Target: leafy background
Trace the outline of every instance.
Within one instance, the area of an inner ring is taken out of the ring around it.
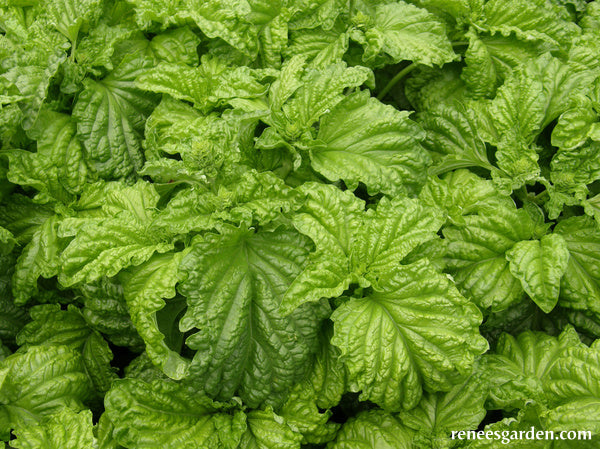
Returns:
[[[0,10],[0,443],[16,448],[433,448],[495,448],[498,441],[452,441],[451,430],[600,430],[600,193],[600,3],[575,0],[416,0],[412,2],[377,0],[177,0],[2,0]],[[546,448],[597,447],[594,441],[513,441],[509,447]]]

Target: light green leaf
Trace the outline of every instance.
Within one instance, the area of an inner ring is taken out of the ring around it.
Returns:
[[[508,334],[501,334],[495,353],[486,355],[485,359],[486,379],[491,388],[488,403],[488,408],[510,410],[514,408],[521,408],[529,401],[535,401],[542,404],[547,404],[552,395],[548,396],[546,383],[553,366],[564,358],[565,353],[569,348],[581,345],[575,331],[570,327],[558,337],[553,337],[541,332],[525,331],[516,338]]]
[[[246,428],[244,414],[235,408],[233,404],[223,404],[215,403],[203,395],[181,384],[165,380],[156,380],[149,382],[139,379],[130,378],[116,382],[105,398],[106,414],[114,426],[113,436],[119,444],[132,449],[193,449],[235,449],[238,445],[241,436]]]
[[[466,430],[475,430],[486,415],[484,404],[488,393],[488,387],[479,374],[475,373],[465,381],[453,387],[448,393],[425,393],[418,405],[413,410],[402,410],[398,416],[401,422],[407,427],[414,430],[418,434],[417,438],[430,444],[432,448],[451,447],[451,432],[457,429]]]
[[[0,362],[0,438],[7,439],[11,429],[31,426],[43,416],[56,412],[65,407],[71,408],[76,411],[83,409],[82,400],[86,399],[89,394],[90,386],[85,370],[82,358],[78,353],[65,346],[33,346],[27,352],[13,354]]]
[[[298,190],[307,199],[303,206],[294,217],[294,226],[303,234],[309,237],[316,244],[316,251],[310,255],[310,263],[295,279],[285,294],[282,305],[282,311],[287,314],[303,303],[318,300],[322,297],[338,297],[347,288],[352,280],[349,262],[353,234],[360,225],[360,216],[364,208],[363,202],[347,191],[343,192],[334,187],[320,184],[306,184]]]
[[[113,27],[101,21],[97,26],[90,30],[88,34],[80,38],[80,42],[77,44],[76,59],[78,65],[86,68],[93,73],[97,71],[97,67],[104,67],[109,70],[114,70],[114,62],[112,58],[117,47],[135,36],[138,31],[130,24],[115,24]]]
[[[103,208],[105,217],[82,219],[75,227],[70,221],[65,221],[59,231],[62,236],[75,236],[60,256],[62,269],[58,279],[63,285],[68,286],[83,282],[92,282],[103,276],[112,277],[125,267],[139,265],[150,258],[155,252],[164,253],[172,249],[173,245],[164,240],[164,236],[152,229],[150,225],[156,213],[156,205],[159,198],[153,185],[141,181],[130,187],[121,187],[110,191],[105,198]]]
[[[569,259],[569,252],[565,241],[560,234],[550,234],[544,236],[539,240],[522,241],[517,243],[506,253],[506,257],[509,262],[509,267],[512,275],[519,279],[524,290],[545,313],[549,313],[557,304],[559,295],[560,281],[566,270]]]
[[[33,153],[27,151],[15,150],[5,153],[8,157],[10,166],[8,174],[8,179],[15,184],[31,186],[40,192],[36,200],[45,202],[52,199],[68,203],[73,200],[75,194],[80,193],[88,178],[88,169],[85,161],[81,144],[75,136],[76,128],[70,116],[43,109],[40,114],[39,119],[28,135],[37,140],[37,152]]]
[[[203,33],[210,38],[220,38],[236,49],[249,56],[254,57],[258,49],[258,42],[257,29],[251,25],[248,20],[248,15],[253,13],[249,2],[242,0],[186,0],[186,6],[189,11],[189,15],[196,23]]]
[[[404,2],[400,1],[396,3],[390,3],[376,6],[372,23],[367,19],[365,35],[365,52],[362,58],[367,64],[371,64],[384,55],[389,56],[389,63],[394,64],[404,60],[408,60],[428,66],[445,64],[454,60],[456,56],[446,35],[444,24],[426,10]]]
[[[50,19],[50,24],[54,26],[57,30],[71,41],[72,45],[72,51],[75,51],[76,46],[80,30],[84,31],[98,19],[102,12],[102,0],[52,0],[45,3]]]
[[[482,208],[475,214],[462,216],[462,223],[445,227],[442,231],[448,241],[446,260],[449,271],[453,276],[459,290],[481,308],[496,311],[504,310],[522,297],[523,291],[519,280],[513,276],[505,256],[506,251],[510,250],[517,242],[531,239],[535,231],[534,223],[525,210],[513,207],[497,206]]]
[[[203,56],[201,64],[197,67],[189,67],[182,64],[162,63],[140,75],[136,81],[136,86],[147,91],[168,94],[178,99],[192,102],[197,108],[206,113],[215,108],[225,106],[231,101],[239,98],[246,99],[258,98],[266,93],[267,87],[260,83],[258,73],[247,67],[229,67],[220,59]]]
[[[155,255],[145,263],[120,274],[124,287],[124,295],[134,326],[146,344],[146,352],[155,365],[160,366],[167,375],[174,379],[180,379],[186,376],[189,361],[180,356],[177,351],[181,348],[170,348],[168,344],[171,339],[167,339],[163,333],[158,319],[158,312],[165,308],[167,299],[171,300],[176,294],[175,286],[180,276],[178,270],[181,261],[187,251]],[[168,325],[175,327],[174,333],[179,336],[178,322],[175,320]],[[173,333],[173,329],[169,329],[168,337]],[[175,312],[175,318],[179,315]]]
[[[169,63],[173,63],[186,64],[190,66],[197,66],[199,62],[197,48],[200,43],[200,38],[188,27],[183,27],[171,30],[162,33],[154,37],[150,43],[150,47],[155,57],[159,61],[163,61]]]
[[[570,218],[562,221],[556,226],[554,232],[562,236],[566,242],[570,256],[566,271],[561,281],[559,305],[580,310],[588,310],[598,314],[600,310],[600,231],[597,224],[591,218],[584,216]]]
[[[301,449],[302,434],[292,429],[283,418],[274,413],[269,407],[265,410],[256,410],[250,411],[247,415],[247,428],[241,439],[240,447],[247,449]]]
[[[12,279],[12,289],[16,304],[24,304],[36,294],[38,290],[37,282],[39,277],[50,278],[58,274],[60,268],[59,255],[64,243],[57,235],[57,230],[59,219],[57,215],[49,218],[38,228],[29,242],[24,248],[18,259]]]
[[[27,449],[63,449],[68,448],[87,449],[91,449],[95,448],[95,439],[93,435],[92,412],[88,410],[77,413],[69,409],[65,408],[56,413],[44,418],[40,423],[18,429],[15,433],[17,438],[10,443],[12,448]]]
[[[272,110],[270,118],[264,120],[276,129],[278,133],[289,141],[294,141],[301,138],[304,133],[325,114],[329,112],[341,101],[345,98],[343,93],[345,89],[359,87],[372,76],[372,72],[364,66],[348,67],[343,61],[319,69],[311,68],[303,68],[303,59],[299,57],[290,58],[289,64],[282,68],[279,84],[274,83],[269,92],[269,98]]]
[[[350,258],[354,270],[364,274],[365,278],[373,284],[377,284],[377,279],[392,273],[411,252],[420,245],[435,238],[444,220],[440,210],[436,208],[423,205],[415,199],[403,198],[397,198],[390,200],[383,198],[379,203],[376,210],[371,209],[364,214],[362,227],[357,230]]]
[[[285,405],[279,410],[279,414],[284,418],[288,426],[296,432],[301,434],[303,444],[324,444],[334,439],[340,425],[329,421],[331,415],[331,411],[320,412],[314,398],[297,388],[289,397]]]
[[[588,138],[593,136],[594,129],[598,120],[598,116],[589,97],[575,96],[571,101],[570,107],[561,114],[552,132],[551,141],[552,145],[562,149],[573,149],[581,146],[586,142]]]
[[[474,356],[487,350],[487,341],[477,333],[482,317],[478,309],[459,294],[447,277],[436,272],[423,260],[408,266],[400,267],[386,279],[380,281],[373,294],[364,298],[352,298],[336,309],[330,318],[334,321],[334,334],[331,342],[342,350],[342,359],[349,370],[349,382],[352,391],[362,391],[361,400],[371,400],[386,409],[393,411],[412,408],[420,401],[423,387],[433,391],[447,390],[470,374],[474,361]]]
[[[118,67],[106,77],[100,80],[85,79],[85,88],[79,95],[73,110],[73,116],[77,123],[77,134],[85,146],[87,160],[93,167],[100,177],[109,179],[131,177],[143,164],[143,157],[140,150],[140,140],[145,120],[156,104],[156,97],[137,89],[134,84],[135,78],[154,64],[151,58],[137,55],[131,55],[124,58]]]
[[[286,56],[292,57],[296,55],[306,58],[310,65],[316,67],[325,67],[342,59],[348,48],[349,35],[346,31],[346,24],[340,23],[331,29],[326,30],[321,27],[313,29],[303,29],[290,33],[290,42],[286,50]]]
[[[477,120],[467,106],[459,104],[451,105],[441,105],[418,116],[418,122],[425,129],[426,137],[422,144],[431,153],[434,163],[429,172],[433,174],[439,174],[459,168],[480,167],[490,170],[495,170],[489,161],[484,141],[479,134]]]
[[[328,449],[411,449],[414,447],[412,443],[414,434],[411,430],[403,426],[400,421],[390,414],[382,410],[369,410],[361,413],[355,417],[349,419],[342,427],[337,436],[336,440],[328,445]]]
[[[600,423],[598,416],[600,397],[600,346],[595,342],[591,347],[580,345],[573,345],[566,350],[558,361],[551,366],[545,387],[548,392],[550,403],[556,406],[543,420],[547,426],[555,429],[566,430],[587,430],[596,435],[600,431]]]
[[[310,355],[314,351],[322,312],[318,305],[311,304],[301,308],[291,315],[284,318],[277,310],[286,290],[305,265],[310,248],[307,238],[290,229],[280,228],[272,231],[257,231],[238,229],[224,229],[221,235],[210,234],[194,245],[192,250],[185,258],[180,269],[187,275],[179,290],[187,298],[188,308],[180,323],[181,332],[193,331],[186,341],[187,346],[197,351],[190,367],[190,373],[210,396],[226,400],[236,393],[250,406],[281,401],[289,388],[305,374]]]
[[[390,195],[397,195],[403,193],[414,193],[420,190],[425,181],[425,174],[429,159],[420,144],[424,136],[419,126],[408,118],[409,113],[405,111],[401,112],[372,98],[366,90],[347,97],[321,119],[319,130],[316,140],[308,145],[312,167],[331,181],[343,180],[350,190],[355,190],[360,182],[365,184],[370,194],[382,193]]]
[[[189,17],[189,13],[186,7],[187,0],[128,0],[134,7],[136,17],[136,21],[139,27],[143,29],[147,29],[157,27],[164,29],[168,28],[173,25],[178,26],[190,21]]]
[[[499,33],[507,37],[513,32],[518,39],[526,41],[539,40],[567,49],[571,42],[578,34],[579,29],[576,25],[559,16],[554,8],[545,0],[492,0],[485,3],[483,18],[483,26],[493,33]]]
[[[29,309],[32,321],[23,327],[17,336],[17,343],[24,349],[37,345],[63,345],[81,353],[86,371],[94,388],[100,395],[108,391],[113,380],[117,378],[115,370],[110,364],[113,358],[113,354],[103,337],[89,327],[80,312],[75,306],[71,306],[66,310],[62,310],[58,304],[37,305]]]
[[[469,41],[469,46],[465,54],[465,60],[466,66],[461,73],[461,77],[467,85],[471,94],[476,97],[494,97],[496,89],[505,79],[509,77],[515,67],[526,61],[534,59],[550,49],[551,45],[536,41],[519,39],[513,35],[504,36],[500,34],[488,34],[471,30],[467,34]]]

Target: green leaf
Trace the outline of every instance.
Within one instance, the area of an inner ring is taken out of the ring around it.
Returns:
[[[289,141],[294,141],[301,138],[304,133],[325,114],[329,112],[346,97],[342,94],[345,89],[359,87],[372,76],[372,72],[364,66],[348,67],[345,63],[340,62],[318,69],[303,67],[303,59],[299,57],[293,57],[282,69],[279,80],[272,84],[269,93],[269,102],[271,106],[271,117],[264,119],[269,125],[273,126],[278,133]]]
[[[237,99],[251,99],[261,97],[268,89],[260,81],[258,74],[248,67],[229,67],[221,60],[204,56],[201,64],[197,67],[189,67],[182,64],[168,63],[162,63],[140,75],[136,81],[136,86],[147,91],[168,94],[178,99],[192,102],[195,107],[206,113],[215,108],[224,106]]]
[[[69,409],[63,409],[45,418],[39,423],[19,429],[15,433],[17,438],[10,443],[12,448],[27,449],[63,449],[69,447],[81,449],[93,449],[95,447],[95,439],[93,435],[92,413],[88,410],[77,413]]]
[[[423,146],[431,152],[434,163],[429,172],[433,174],[439,174],[459,168],[480,167],[490,170],[494,169],[489,161],[484,141],[479,134],[477,121],[473,114],[466,106],[459,104],[450,105],[442,105],[419,115],[418,122],[425,129],[426,135]]]
[[[350,257],[354,269],[365,276],[370,283],[377,284],[377,279],[392,273],[411,252],[420,245],[437,238],[437,233],[444,221],[440,210],[434,207],[429,207],[414,199],[402,198],[395,198],[391,200],[384,198],[379,203],[376,210],[371,209],[363,215],[363,224],[360,229],[356,230]]]
[[[167,242],[149,226],[156,213],[155,209],[159,198],[154,187],[150,184],[141,181],[130,187],[123,187],[110,191],[105,199],[104,212],[108,217],[83,219],[76,226],[72,226],[72,222],[65,221],[59,232],[63,236],[74,236],[61,255],[62,270],[58,279],[63,285],[68,286],[83,282],[92,282],[103,276],[112,277],[125,267],[138,265],[149,259],[155,252],[164,253],[172,249],[173,245]]]
[[[283,298],[282,309],[283,313],[289,313],[305,302],[316,301],[323,297],[338,297],[349,285],[352,280],[349,263],[349,258],[353,233],[360,225],[360,215],[365,205],[349,192],[342,192],[337,188],[320,184],[305,184],[299,190],[307,199],[303,206],[294,217],[294,225],[298,231],[307,236],[316,244],[316,251],[310,255],[310,264],[296,277]]]
[[[321,119],[319,130],[316,140],[310,143],[309,150],[312,167],[331,181],[343,180],[350,190],[355,190],[360,182],[365,184],[370,194],[382,193],[392,195],[418,192],[424,183],[428,157],[420,145],[423,135],[419,126],[408,118],[409,112],[401,112],[372,98],[366,90],[347,97]]]
[[[188,308],[179,325],[182,332],[193,331],[186,341],[187,346],[196,351],[189,372],[210,396],[226,400],[236,393],[251,407],[265,402],[274,403],[281,401],[289,388],[305,374],[310,355],[315,349],[317,332],[322,314],[319,305],[307,305],[286,318],[277,311],[282,298],[292,281],[301,271],[306,262],[310,246],[307,238],[290,229],[281,228],[271,231],[258,231],[235,229],[224,229],[221,235],[208,234],[202,241],[197,242],[182,263],[181,269],[187,276],[178,290],[187,298]]]
[[[53,0],[45,3],[50,19],[50,23],[62,34],[72,42],[72,50],[74,53],[80,30],[85,31],[85,29],[98,19],[102,12],[102,0]]]
[[[307,375],[299,385],[302,391],[312,394],[317,406],[322,409],[328,409],[333,407],[339,403],[342,397],[343,393],[347,391],[347,371],[345,366],[340,359],[340,352],[338,348],[331,344],[331,337],[333,333],[333,327],[330,321],[326,320],[323,325],[319,334],[319,346]]]
[[[321,413],[318,407],[316,398],[313,392],[309,390],[305,390],[303,384],[297,384],[285,403],[278,413],[285,421],[288,426],[296,432],[302,434],[302,444],[324,444],[334,439],[340,425],[333,422],[329,422],[332,412],[328,410]]]
[[[569,252],[565,241],[560,234],[550,234],[544,236],[539,240],[522,241],[517,243],[506,253],[506,257],[509,262],[509,267],[512,275],[519,279],[524,290],[545,313],[549,313],[557,304],[559,295],[560,281],[566,270],[569,259]]]
[[[156,104],[155,96],[143,92],[135,87],[134,81],[140,74],[153,65],[152,59],[144,56],[132,55],[124,58],[118,67],[106,77],[100,80],[85,79],[85,88],[79,95],[73,110],[73,116],[77,123],[77,134],[86,149],[86,158],[100,177],[109,179],[131,177],[143,164],[143,157],[141,153],[140,142],[145,120]]]
[[[83,302],[82,315],[91,328],[103,334],[109,341],[118,346],[127,346],[136,351],[143,348],[143,342],[131,321],[123,294],[123,289],[120,283],[106,278],[102,278],[94,283],[81,285],[78,292],[82,295]]]
[[[3,284],[2,286],[3,281],[0,277],[0,340],[6,343],[13,340],[22,327],[26,324],[29,319],[26,310],[16,306],[10,297],[8,291],[4,291]],[[0,268],[4,269],[5,267],[0,257]]]
[[[105,398],[106,414],[114,426],[113,436],[119,444],[132,449],[150,448],[179,449],[188,448],[215,449],[236,449],[246,427],[244,414],[235,408],[234,404],[223,404],[215,403],[203,395],[181,384],[166,380],[156,380],[149,382],[139,379],[129,378],[116,382]]]
[[[560,149],[573,149],[581,146],[586,142],[588,138],[594,136],[594,130],[598,121],[598,115],[594,109],[590,98],[581,96],[575,96],[571,101],[570,107],[561,114],[552,132],[551,140],[552,144]]]
[[[433,447],[450,447],[451,442],[450,434],[457,429],[466,430],[475,430],[485,416],[486,412],[484,405],[488,392],[487,385],[477,372],[465,381],[453,387],[448,393],[425,393],[418,405],[413,410],[402,410],[398,416],[401,422],[407,427],[414,430],[418,435],[418,439],[428,442]]]
[[[19,194],[12,194],[7,200],[0,204],[0,226],[2,226],[12,233],[18,244],[25,245],[30,241],[41,225],[47,222],[48,218],[55,216],[51,207],[34,203],[32,199],[26,196]]]
[[[596,434],[600,431],[600,423],[598,417],[600,394],[600,351],[597,344],[593,344],[591,348],[581,345],[568,348],[564,353],[562,358],[553,364],[549,373],[546,388],[549,392],[550,400],[552,405],[558,405],[542,420],[548,427],[563,430],[586,430]]]
[[[377,282],[378,277],[393,271],[408,254],[421,243],[433,239],[443,220],[438,209],[430,207],[423,207],[414,199],[381,200],[376,211],[363,212],[362,202],[349,192],[343,192],[334,187],[315,184],[306,184],[299,190],[307,196],[307,200],[295,216],[294,225],[299,231],[312,239],[316,247],[310,258],[310,263],[294,281],[285,295],[281,310],[287,313],[304,302],[315,301],[322,297],[338,297],[354,281],[365,287]]]
[[[318,67],[325,67],[342,59],[348,48],[349,42],[349,37],[344,23],[340,23],[333,28],[325,30],[321,27],[313,29],[303,29],[290,33],[290,42],[286,50],[286,56],[292,57],[295,55],[303,57],[311,66]]]
[[[187,0],[186,5],[189,10],[189,15],[196,23],[203,33],[210,38],[220,38],[236,49],[247,55],[252,57],[256,55],[258,48],[258,38],[256,28],[251,25],[248,20],[248,15],[253,13],[249,2],[241,0]]]
[[[32,321],[23,327],[17,336],[17,343],[24,349],[37,345],[67,346],[82,354],[84,366],[94,388],[100,395],[108,391],[113,380],[117,378],[115,370],[110,364],[113,358],[113,354],[103,337],[89,328],[83,317],[77,308],[71,305],[67,310],[62,310],[58,304],[37,305],[29,309]]]
[[[183,63],[192,66],[197,66],[199,62],[197,48],[200,43],[200,39],[188,26],[175,29],[169,30],[154,37],[150,43],[150,47],[156,59],[160,61],[164,61],[168,63]]]
[[[514,207],[494,207],[482,208],[478,213],[464,216],[462,224],[444,227],[442,232],[448,241],[446,260],[449,271],[453,276],[460,291],[467,297],[471,299],[480,307],[486,309],[491,307],[492,312],[505,309],[522,297],[523,291],[519,280],[511,273],[509,263],[504,255],[518,242],[532,238],[535,230],[534,223],[525,210]]]
[[[521,408],[529,401],[535,401],[542,404],[547,404],[549,399],[546,383],[553,366],[563,359],[568,348],[580,346],[579,337],[571,327],[563,332],[560,337],[553,337],[541,332],[525,331],[516,338],[508,334],[502,334],[498,342],[495,354],[489,354],[484,358],[487,375],[487,381],[491,388],[488,403],[488,408],[510,410],[514,408]]]
[[[37,282],[39,277],[50,278],[57,275],[60,269],[59,256],[60,252],[63,247],[63,242],[57,235],[57,228],[59,224],[58,216],[54,216],[49,218],[37,229],[29,243],[24,247],[22,252],[17,261],[12,279],[12,289],[16,304],[24,304],[34,296],[38,291],[38,287]]]
[[[409,449],[413,448],[412,442],[414,434],[411,430],[403,426],[400,421],[390,414],[381,410],[371,410],[363,412],[356,416],[351,418],[344,424],[339,432],[335,441],[328,446],[329,449]]]
[[[58,411],[62,408],[67,407],[77,411],[83,409],[82,401],[88,397],[90,387],[88,377],[85,370],[82,358],[78,353],[65,346],[33,346],[26,352],[13,354],[0,362],[0,438],[6,440],[11,429],[27,427],[32,425],[42,417]]]
[[[501,33],[504,37],[514,33],[518,39],[526,41],[539,40],[558,46],[568,47],[579,31],[576,25],[560,17],[548,2],[544,0],[511,0],[507,1],[497,0],[491,0],[484,5],[483,26],[493,33]]]
[[[150,260],[119,275],[123,281],[124,289],[124,295],[135,328],[145,342],[147,354],[154,364],[161,367],[166,374],[173,379],[182,379],[187,373],[189,362],[178,354],[177,348],[173,349],[168,346],[168,340],[161,330],[157,318],[158,312],[166,307],[165,299],[171,299],[176,295],[175,286],[180,277],[178,270],[181,261],[187,251],[178,253],[156,254]],[[176,320],[171,326],[175,326],[174,334],[179,334]],[[174,332],[171,328],[168,337]]]
[[[363,298],[352,298],[335,310],[331,317],[334,322],[334,332],[332,343],[341,349],[343,360],[349,370],[349,382],[352,391],[362,391],[361,400],[371,400],[386,409],[393,411],[412,408],[420,401],[423,387],[433,391],[447,390],[470,374],[474,361],[474,357],[487,349],[487,342],[477,332],[482,319],[481,314],[475,306],[462,297],[446,277],[436,272],[424,261],[407,266],[400,267],[386,279],[381,280],[371,296]]]
[[[366,20],[366,30],[364,34],[364,41],[365,51],[362,59],[369,65],[386,54],[390,59],[388,63],[394,64],[404,60],[408,60],[428,66],[445,64],[454,60],[456,56],[447,37],[444,24],[426,10],[404,2],[399,2],[380,5],[376,6],[374,16],[371,20]]]
[[[302,439],[302,435],[290,427],[283,418],[274,413],[269,407],[265,410],[256,410],[250,411],[247,415],[247,428],[241,439],[240,447],[251,449],[300,449]]]
[[[580,310],[589,310],[596,313],[600,313],[600,273],[599,269],[600,253],[600,231],[596,223],[590,217],[580,216],[570,218],[562,221],[556,226],[554,232],[562,236],[566,242],[570,256],[565,273],[561,281],[559,305]]]

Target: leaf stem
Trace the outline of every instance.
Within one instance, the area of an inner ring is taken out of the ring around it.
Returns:
[[[377,100],[382,100],[393,87],[404,77],[416,68],[418,66],[414,63],[411,63],[395,75],[380,92],[377,96]]]

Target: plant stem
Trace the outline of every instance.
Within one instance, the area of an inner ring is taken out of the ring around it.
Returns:
[[[416,63],[412,63],[407,66],[395,75],[380,92],[377,96],[377,100],[382,100],[393,87],[404,77],[416,68]]]

